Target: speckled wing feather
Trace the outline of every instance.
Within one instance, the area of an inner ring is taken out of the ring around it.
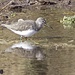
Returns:
[[[18,31],[29,30],[27,29],[32,29],[36,28],[36,24],[35,21],[31,20],[26,20],[22,22],[18,22],[14,24],[12,24],[11,29]]]

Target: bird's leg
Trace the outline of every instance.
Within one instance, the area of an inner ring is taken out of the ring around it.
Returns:
[[[20,41],[22,42],[22,34],[20,37]]]

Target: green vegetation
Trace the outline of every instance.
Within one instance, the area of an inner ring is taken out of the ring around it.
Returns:
[[[64,28],[74,28],[75,24],[75,15],[73,16],[67,16],[69,17],[65,16],[64,15],[63,20],[60,20],[60,23],[63,23]]]

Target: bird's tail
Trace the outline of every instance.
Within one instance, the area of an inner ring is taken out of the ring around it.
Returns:
[[[1,26],[5,27],[6,24],[1,24]]]
[[[9,29],[11,28],[11,26],[6,24],[1,24],[1,26]]]
[[[6,24],[1,24],[1,26],[6,27],[10,26]]]

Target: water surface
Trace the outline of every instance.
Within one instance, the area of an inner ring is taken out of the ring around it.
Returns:
[[[23,38],[23,42],[25,41],[29,42],[26,44],[28,45],[20,44],[17,43],[21,43],[21,41],[19,39],[20,36],[17,35],[5,28],[0,27],[0,69],[3,69],[3,75],[75,75],[75,40],[74,42],[75,34],[75,29],[64,29],[62,24],[60,23],[60,19],[62,19],[64,15],[68,16],[69,15],[74,15],[74,13],[73,11],[61,10],[61,12],[59,8],[59,10],[52,10],[48,9],[46,10],[24,10],[25,12],[18,13],[14,13],[14,16],[10,15],[10,17],[9,21],[16,21],[20,18],[26,19],[30,19],[37,20],[35,19],[41,16],[45,18],[47,22],[46,26],[42,28],[39,32],[26,40],[27,39]],[[31,47],[34,47],[31,49],[25,49],[25,46]],[[14,47],[16,46],[15,44],[19,44],[17,46],[18,47]],[[22,47],[24,45],[23,49]],[[52,30],[51,28],[52,26]],[[31,44],[28,44],[29,43]]]

